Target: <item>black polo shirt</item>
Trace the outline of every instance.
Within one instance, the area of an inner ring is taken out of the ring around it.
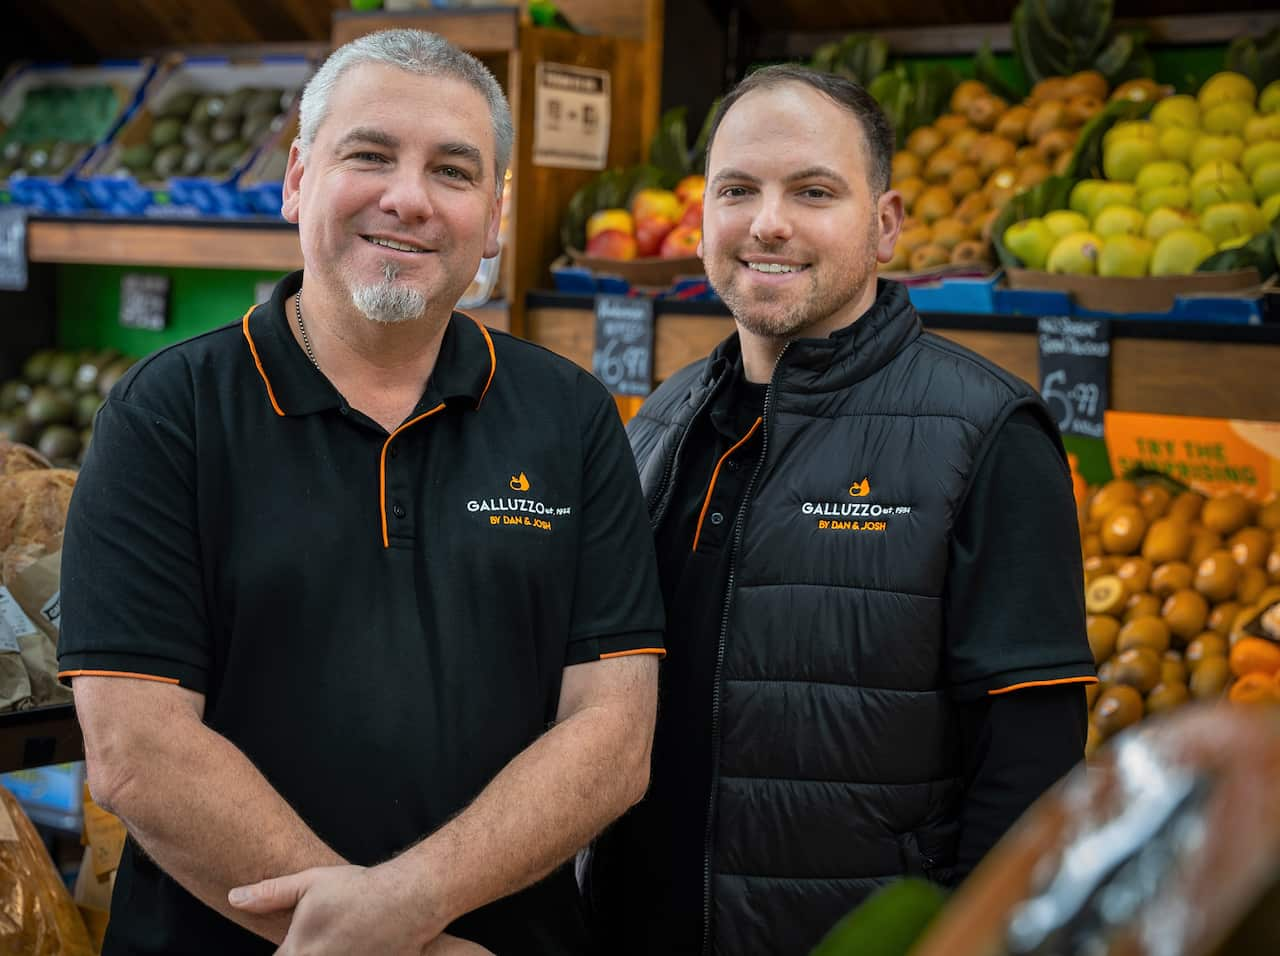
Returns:
[[[60,662],[64,679],[83,674],[123,674],[176,683],[206,695],[205,723],[239,747],[317,834],[353,864],[376,864],[421,839],[460,810],[555,718],[563,667],[632,653],[661,653],[663,618],[649,528],[632,456],[611,398],[588,373],[544,349],[453,315],[435,369],[413,414],[392,434],[350,406],[298,347],[289,327],[297,272],[239,322],[162,351],[137,364],[115,388],[96,421],[95,438],[73,497],[63,550]],[[130,844],[120,867],[106,953],[269,953],[274,948],[207,909]],[[572,871],[565,866],[540,884],[465,917],[454,930],[499,953],[578,953],[586,945]]]

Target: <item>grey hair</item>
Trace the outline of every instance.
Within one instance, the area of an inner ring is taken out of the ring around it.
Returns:
[[[362,36],[341,46],[330,55],[305,86],[299,106],[299,149],[305,155],[313,142],[319,127],[328,114],[330,97],[339,80],[348,69],[366,63],[382,63],[422,76],[450,77],[469,84],[484,96],[488,104],[494,133],[496,188],[501,191],[511,154],[514,132],[509,104],[495,77],[479,60],[458,48],[439,35],[425,31],[409,29],[391,29]]]

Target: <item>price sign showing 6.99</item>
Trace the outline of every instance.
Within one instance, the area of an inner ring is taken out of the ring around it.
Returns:
[[[621,396],[647,396],[652,389],[653,343],[653,302],[649,298],[598,295],[595,304],[595,340],[593,354],[593,373],[613,394]]]
[[[1103,438],[1103,416],[1109,402],[1108,387],[1111,345],[1109,321],[1075,319],[1067,317],[1043,317],[1038,320],[1038,337],[1040,388],[1041,395],[1063,435],[1075,435],[1092,438]]]

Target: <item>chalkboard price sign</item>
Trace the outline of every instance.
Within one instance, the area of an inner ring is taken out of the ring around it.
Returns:
[[[1063,435],[1074,435],[1092,438],[1103,438],[1103,416],[1109,402],[1108,382],[1111,349],[1109,321],[1104,319],[1088,320],[1057,316],[1040,318],[1038,322],[1040,393]]]
[[[170,290],[170,278],[163,275],[135,273],[126,273],[121,279],[119,322],[122,327],[159,331],[167,328]]]
[[[20,291],[27,289],[28,276],[27,243],[27,220],[25,208],[5,206],[0,208],[0,289]]]
[[[652,388],[653,340],[653,304],[651,298],[599,295],[595,301],[595,340],[593,356],[593,372],[613,394],[621,396],[646,396]]]

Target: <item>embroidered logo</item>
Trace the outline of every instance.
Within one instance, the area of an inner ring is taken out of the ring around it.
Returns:
[[[530,488],[530,483],[523,470],[519,475],[511,478],[509,482],[509,486],[512,490],[520,492],[527,492]]]
[[[849,495],[853,497],[863,497],[870,494],[869,477],[864,477],[861,482],[855,482],[849,489]]]
[[[802,516],[817,518],[816,531],[842,531],[883,533],[889,530],[891,516],[905,516],[911,513],[912,507],[908,505],[874,503],[866,500],[851,502],[845,500],[829,501],[804,501],[800,509]],[[847,488],[848,496],[864,500],[873,494],[868,476],[854,483]]]

